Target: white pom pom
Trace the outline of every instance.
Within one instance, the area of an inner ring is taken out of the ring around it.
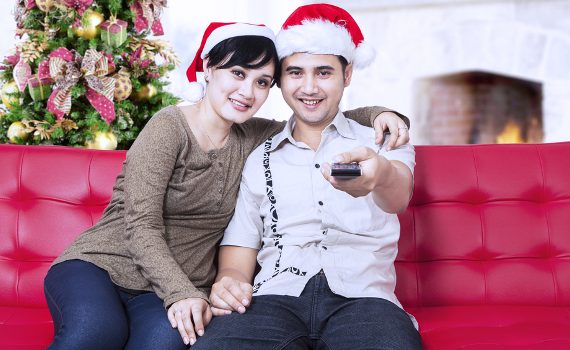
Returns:
[[[187,98],[189,102],[194,103],[201,101],[204,96],[204,89],[203,85],[197,82],[191,82],[186,92]]]
[[[358,46],[355,51],[354,55],[353,64],[354,67],[359,69],[364,68],[370,65],[374,61],[376,53],[374,49],[370,44],[363,40]]]

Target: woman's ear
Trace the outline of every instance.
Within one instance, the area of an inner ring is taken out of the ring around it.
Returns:
[[[209,78],[211,74],[212,70],[212,68],[208,66],[209,59],[207,57],[203,59],[203,63],[204,77],[205,82],[207,83],[209,82]]]

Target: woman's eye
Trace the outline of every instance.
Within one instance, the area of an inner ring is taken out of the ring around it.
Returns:
[[[237,70],[233,70],[232,73],[233,74],[238,77],[242,78],[244,77],[244,73],[241,71]]]
[[[259,86],[264,87],[268,87],[270,84],[270,82],[266,80],[259,80],[258,83]]]

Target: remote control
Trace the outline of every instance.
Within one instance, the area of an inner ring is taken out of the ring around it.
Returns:
[[[349,164],[341,163],[332,163],[331,168],[330,175],[336,177],[347,179],[360,176],[362,175],[361,168],[358,163],[347,163]]]

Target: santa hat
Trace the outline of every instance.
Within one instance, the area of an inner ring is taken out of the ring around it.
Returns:
[[[200,101],[204,95],[204,88],[202,84],[197,82],[196,72],[204,72],[203,60],[214,46],[225,40],[233,37],[246,36],[263,36],[275,42],[275,36],[272,30],[262,24],[258,25],[243,23],[237,23],[233,22],[229,23],[213,22],[206,28],[199,48],[191,64],[188,68],[186,73],[187,77],[191,84],[188,90],[189,100],[194,103]]]
[[[356,68],[363,68],[371,64],[375,56],[375,50],[366,42],[358,25],[352,16],[344,9],[328,4],[312,4],[297,8],[286,20],[276,38],[276,45],[279,58],[282,59],[295,53],[326,54],[338,55],[343,57]]]

